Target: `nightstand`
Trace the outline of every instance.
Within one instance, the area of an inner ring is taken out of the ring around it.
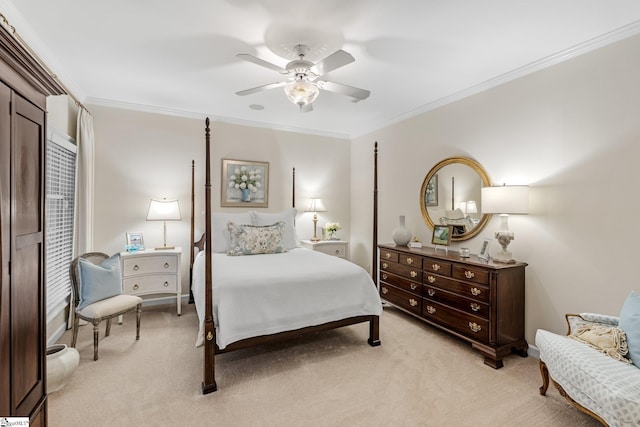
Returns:
[[[348,260],[348,241],[339,240],[335,240],[319,241],[315,242],[308,240],[301,240],[301,246],[312,250],[321,252],[330,255],[336,256]]]
[[[181,248],[177,247],[175,249],[157,250],[152,249],[136,252],[121,252],[121,266],[123,286],[123,293],[133,295],[142,295],[176,293],[177,314],[181,316],[181,277],[180,273],[181,255]]]

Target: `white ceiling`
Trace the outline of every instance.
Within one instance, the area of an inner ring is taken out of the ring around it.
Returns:
[[[321,0],[185,0],[181,1],[127,0],[92,1],[84,0],[0,0],[0,7],[20,34],[38,53],[69,90],[83,102],[202,117],[209,116],[232,122],[348,137],[357,136],[431,108],[636,33],[640,32],[640,2],[636,0]],[[284,80],[277,72],[236,58],[237,53],[249,53],[282,66],[294,57],[289,54],[297,43],[312,47],[307,59],[315,62],[341,48],[355,56],[355,62],[328,73],[327,80],[371,90],[370,98],[353,104],[348,97],[322,90],[311,113],[302,113],[285,96],[281,88],[242,97],[235,95],[237,91]],[[264,110],[249,109],[251,103],[264,106]]]

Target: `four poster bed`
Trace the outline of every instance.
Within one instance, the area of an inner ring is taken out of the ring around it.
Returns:
[[[205,131],[205,233],[200,240],[194,242],[194,166],[192,162],[192,206],[190,260],[191,292],[199,318],[199,329],[197,345],[204,345],[204,376],[202,384],[203,395],[217,390],[215,371],[215,355],[236,350],[294,338],[304,335],[364,322],[369,322],[369,346],[379,346],[379,317],[382,311],[382,305],[376,288],[377,264],[375,253],[371,277],[360,267],[343,259],[298,247],[295,241],[295,168],[293,172],[293,207],[281,213],[211,213],[210,126],[207,117]],[[273,233],[276,244],[270,246],[270,241],[259,248],[270,247],[274,249],[245,256],[248,252],[236,251],[245,237],[250,241],[253,233]],[[377,249],[377,142],[374,152],[374,198],[373,251]]]

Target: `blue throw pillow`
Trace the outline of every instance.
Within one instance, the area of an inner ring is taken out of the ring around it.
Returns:
[[[623,305],[619,318],[619,328],[623,330],[626,334],[629,353],[629,357],[635,365],[640,367],[640,295],[633,290]]]
[[[96,302],[122,293],[120,262],[120,255],[117,253],[104,261],[98,265],[80,257],[78,264],[78,274],[80,301],[77,308],[82,309],[88,305]]]

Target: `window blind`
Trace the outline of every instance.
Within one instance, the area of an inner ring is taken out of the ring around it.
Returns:
[[[75,192],[76,147],[71,138],[52,128],[48,132],[46,152],[46,186],[45,190],[46,200],[45,208],[46,226],[46,255],[47,307],[47,322],[59,314],[67,305],[71,291],[71,284],[68,271],[73,255],[73,239]]]

